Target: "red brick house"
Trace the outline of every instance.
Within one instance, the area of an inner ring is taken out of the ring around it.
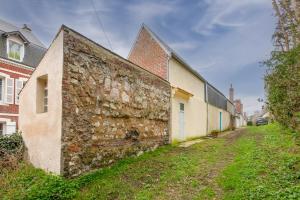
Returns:
[[[0,135],[10,134],[15,132],[18,128],[19,98],[18,94],[28,79],[43,56],[46,50],[45,46],[35,37],[30,28],[26,25],[20,28],[0,19]]]

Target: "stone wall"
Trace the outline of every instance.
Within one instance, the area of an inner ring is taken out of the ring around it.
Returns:
[[[63,94],[62,133],[62,174],[65,176],[76,176],[84,172],[110,165],[117,160],[126,156],[140,154],[146,151],[152,150],[161,145],[169,143],[170,89],[169,83],[158,77],[120,57],[73,31],[68,29],[64,29],[64,56],[62,96]]]

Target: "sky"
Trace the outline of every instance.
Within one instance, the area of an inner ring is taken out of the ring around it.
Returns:
[[[261,109],[262,104],[257,102],[257,98],[264,98],[264,83],[263,78],[265,69],[260,63],[267,59],[273,49],[272,42],[272,35],[274,31],[276,20],[274,16],[270,0],[143,0],[32,0],[0,0],[0,18],[19,26],[25,23],[29,25],[37,37],[48,47],[62,24],[66,25],[104,46],[112,50],[126,59],[142,23],[144,23],[198,72],[225,95],[228,96],[230,84],[234,86],[236,99],[241,99],[244,106],[244,110],[249,114]]]

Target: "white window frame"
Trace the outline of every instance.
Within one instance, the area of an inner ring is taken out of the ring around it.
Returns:
[[[12,121],[11,119],[5,118],[0,118],[0,123],[4,124],[3,125],[3,135],[8,135],[12,134],[16,132],[16,122]]]
[[[0,105],[14,104],[12,103],[14,102],[8,103],[7,100],[7,81],[10,77],[9,75],[4,73],[0,72],[0,76],[3,80],[4,79],[2,91],[2,100],[0,100]]]
[[[0,104],[4,103],[5,101],[5,89],[6,77],[0,76],[0,79],[4,80],[2,82],[2,88],[0,88],[2,96],[2,98],[0,100]]]
[[[0,136],[4,136],[6,131],[5,130],[5,122],[0,122],[1,125],[2,123],[2,134],[0,131]]]
[[[24,86],[24,82],[26,82],[29,80],[26,78],[20,77],[22,78],[15,79],[15,104],[18,105],[19,105],[19,93],[21,91]],[[20,89],[18,87],[17,89],[17,84],[18,86],[17,82],[19,81],[23,84],[22,85]],[[17,90],[19,89],[19,91]]]
[[[5,90],[6,88],[5,95],[5,99],[6,97],[5,102],[7,104],[14,104],[14,94],[15,96],[14,92],[15,94],[14,90],[15,92],[14,88],[15,84],[14,78],[7,77],[6,80],[5,84],[6,82]],[[9,81],[13,84],[11,85],[8,84]],[[10,88],[11,93],[7,92],[9,91]],[[7,100],[10,99],[10,101]]]
[[[13,37],[8,37],[7,40],[7,57],[12,60],[19,61],[17,62],[22,62],[24,57],[25,51],[24,44],[25,43],[21,42],[15,38]],[[21,45],[20,54],[20,60],[10,57],[9,54],[10,49],[9,48],[9,42],[11,41],[17,43]]]

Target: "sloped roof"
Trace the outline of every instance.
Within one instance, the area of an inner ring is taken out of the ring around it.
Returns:
[[[211,84],[195,70],[180,56],[168,45],[145,24],[142,24],[141,29],[142,30],[143,28],[149,32],[150,34],[159,44],[166,52],[168,54],[173,57],[179,62],[188,70],[201,80],[203,81],[214,90],[226,99],[232,104],[233,104],[224,94]]]
[[[24,43],[29,43],[29,41],[27,39],[21,32],[17,31],[14,31],[10,32],[2,33],[6,36],[15,35],[17,35],[22,39]]]
[[[33,32],[22,28],[17,27],[1,19],[0,20],[0,34],[14,32],[20,32],[26,39],[27,40],[31,43],[43,48],[46,48],[44,44],[32,33]]]
[[[192,73],[201,80],[205,82],[207,82],[201,75],[188,64],[187,63],[184,59],[180,56],[169,46],[158,36],[146,25],[144,24],[143,23],[141,29],[144,28],[150,33],[150,34],[159,44],[166,52],[167,53],[173,57],[179,62],[189,71]]]

